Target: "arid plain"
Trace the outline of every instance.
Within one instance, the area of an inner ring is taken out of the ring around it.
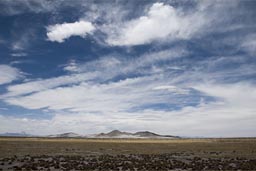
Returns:
[[[71,138],[8,138],[2,137],[0,140],[0,170],[77,170],[111,170],[115,171],[132,170],[219,170],[256,170],[256,138],[216,139],[93,139]]]

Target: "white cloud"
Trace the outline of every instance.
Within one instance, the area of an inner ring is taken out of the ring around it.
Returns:
[[[210,22],[208,18],[208,21],[200,12],[196,11],[192,13],[185,14],[184,12],[169,5],[164,5],[164,3],[154,3],[147,12],[146,15],[136,19],[130,20],[132,21],[127,21],[120,26],[114,30],[109,30],[108,35],[107,43],[114,45],[136,45],[149,43],[156,40],[167,39],[187,39],[194,35],[196,32],[200,32],[200,29],[206,24]]]
[[[72,36],[80,36],[84,38],[87,34],[91,34],[95,29],[95,28],[91,22],[83,21],[76,21],[78,22],[70,23],[65,23],[61,24],[51,25],[47,27],[47,36],[50,41],[55,41],[60,43],[64,42],[64,40],[69,38]]]
[[[188,89],[180,88],[175,86],[169,85],[161,85],[163,86],[158,86],[153,88],[153,90],[167,90],[167,91],[179,94],[188,94],[189,92],[189,90]]]
[[[41,80],[34,80],[24,83],[7,87],[8,92],[0,97],[2,100],[10,105],[20,106],[27,109],[33,109],[46,110],[53,114],[52,118],[47,120],[37,119],[4,117],[0,117],[1,131],[18,132],[14,130],[20,130],[37,134],[50,134],[54,132],[58,133],[72,131],[85,134],[106,131],[113,129],[119,129],[128,131],[149,130],[160,133],[167,134],[194,136],[255,136],[255,128],[253,123],[256,122],[255,112],[256,110],[254,103],[256,95],[254,85],[242,83],[222,84],[216,82],[229,74],[232,76],[236,75],[242,69],[235,67],[239,70],[212,70],[222,64],[233,62],[243,62],[245,59],[241,56],[229,57],[213,57],[210,59],[200,61],[189,70],[182,70],[180,74],[170,74],[169,68],[176,65],[181,69],[185,63],[178,64],[175,60],[181,61],[180,57],[186,56],[188,52],[181,48],[173,48],[167,50],[148,53],[132,59],[126,58],[119,58],[116,56],[106,56],[94,61],[81,64],[71,60],[66,66],[76,66],[80,73]],[[118,82],[108,80],[129,73],[137,72],[143,68],[148,68],[144,70],[145,76],[139,76],[135,78],[125,79]],[[150,106],[156,104],[169,104],[174,106],[181,105],[180,109],[167,110],[150,108]],[[152,72],[151,66],[159,62],[164,64],[167,60],[169,65],[161,66],[161,72]],[[208,101],[205,96],[215,97],[217,101]],[[35,132],[35,127],[48,128]],[[200,98],[197,106],[192,104],[199,100],[195,98]],[[199,92],[204,95],[196,97]],[[183,58],[182,61],[190,60],[188,58]],[[13,127],[10,123],[15,123]],[[207,67],[207,71],[203,70]]]
[[[41,80],[36,80],[19,84],[15,85],[12,85],[7,87],[8,93],[4,94],[5,95],[0,96],[1,98],[5,98],[11,96],[17,96],[35,92],[41,91],[54,88],[60,86],[68,85],[73,84],[77,84],[83,81],[86,81],[96,77],[98,75],[96,71],[95,73],[87,73],[75,74],[63,76],[52,78]]]
[[[22,75],[22,73],[16,68],[6,65],[0,65],[0,85],[3,84],[9,83],[21,77]]]
[[[35,119],[23,119],[7,117],[2,116],[0,122],[1,126],[0,130],[14,132],[20,130],[37,134],[37,132],[33,132],[35,127],[48,128],[38,132],[43,134],[58,133],[72,131],[85,134],[111,130],[112,129],[120,129],[130,131],[145,130],[149,130],[165,134],[193,136],[255,136],[256,108],[254,103],[256,100],[256,90],[254,85],[247,83],[240,83],[226,84],[214,83],[210,80],[214,75],[199,72],[193,73],[188,72],[171,78],[160,73],[158,74],[141,77],[114,82],[103,83],[99,82],[90,82],[90,78],[96,78],[99,76],[111,78],[116,76],[116,72],[120,73],[119,67],[120,61],[112,60],[105,64],[106,59],[102,59],[92,66],[99,73],[88,78],[84,77],[91,72],[85,70],[80,79],[78,74],[43,80],[34,81],[18,85],[8,86],[9,95],[1,99],[11,105],[15,105],[23,107],[27,109],[47,109],[54,114],[52,119],[47,120]],[[156,103],[183,104],[186,106],[178,110],[167,111],[150,109],[130,110],[138,107]],[[152,61],[148,59],[149,55],[142,56],[136,60],[137,66],[129,69],[133,71],[143,66],[153,63],[158,60],[173,59],[165,53],[154,53],[160,56],[153,55],[151,56],[156,58]],[[202,99],[200,105],[188,107],[184,101],[186,98],[190,103],[195,101],[194,96],[190,94],[193,88],[202,93],[211,97],[215,97],[217,101],[209,101]],[[217,62],[223,63],[223,59],[220,61],[209,61],[210,64],[217,65]],[[105,68],[110,68],[117,71],[112,73]],[[79,83],[70,87],[70,84]],[[69,85],[65,88],[61,85]],[[181,99],[180,96],[187,96]],[[203,79],[204,81],[197,80]]]
[[[74,60],[70,60],[68,64],[65,65],[63,69],[66,71],[73,72],[79,72],[79,70],[77,62]]]
[[[4,100],[10,104],[21,106],[30,109],[35,109],[48,108],[54,110],[58,110],[71,109],[71,111],[91,111],[112,112],[117,112],[120,110],[128,110],[131,105],[135,105],[143,104],[149,102],[157,100],[152,97],[159,92],[152,91],[152,87],[155,83],[152,82],[152,78],[146,78],[129,79],[115,83],[101,84],[94,84],[94,85],[83,83],[79,85],[70,87],[61,87],[53,89],[50,89],[29,95],[20,97],[11,97]],[[147,85],[149,81],[151,84]],[[146,98],[146,96],[150,96]]]
[[[233,85],[227,84],[215,85],[209,84],[205,84],[197,86],[194,86],[194,88],[205,93],[206,93],[211,96],[217,97],[222,99],[227,106],[225,107],[230,107],[232,104],[232,108],[236,108],[239,110],[251,110],[255,111],[256,109],[255,105],[256,97],[256,89],[253,85],[246,83],[244,83],[240,82],[242,83],[231,84]],[[246,112],[242,115],[246,115],[247,113]]]
[[[7,86],[8,93],[4,94],[0,98],[4,98],[12,96],[17,96],[35,92],[42,91],[60,86],[66,86],[83,82],[97,79],[98,82],[108,80],[121,75],[135,72],[158,73],[162,72],[163,69],[152,66],[155,62],[164,61],[168,61],[186,56],[188,53],[185,49],[176,47],[157,52],[148,53],[131,60],[125,59],[121,59],[117,57],[112,57],[107,56],[84,64],[80,64],[73,60],[69,61],[67,65],[64,65],[63,70],[69,71],[73,74],[51,78],[40,80],[31,80],[27,82],[15,85]],[[141,69],[144,67],[148,67],[149,65],[152,71]]]
[[[164,72],[165,68],[161,67],[158,67],[156,64],[160,62],[166,62],[166,63],[179,58],[182,58],[188,55],[190,53],[183,47],[173,47],[168,49],[160,51],[146,53],[140,56],[136,57],[132,57],[128,56],[125,58],[120,58],[120,56],[112,55],[107,56],[103,57],[98,60],[96,60],[82,64],[76,67],[79,67],[79,72],[91,72],[96,70],[100,72],[99,74],[98,81],[102,81],[111,79],[117,76],[119,76],[137,73],[144,74],[154,74]],[[181,69],[179,68],[170,64],[171,65],[167,66],[173,69]]]

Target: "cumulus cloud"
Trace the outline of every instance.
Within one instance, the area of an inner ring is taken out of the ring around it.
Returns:
[[[197,12],[190,14],[185,14],[180,10],[177,9],[170,5],[166,5],[163,3],[154,3],[149,9],[145,15],[135,19],[126,22],[121,25],[114,33],[112,32],[108,33],[109,37],[107,40],[108,43],[112,45],[137,45],[149,43],[155,40],[164,39],[188,39],[201,29],[203,25],[204,25],[208,22],[201,13]]]
[[[76,21],[78,22],[70,23],[65,23],[61,24],[51,25],[47,27],[47,36],[49,41],[55,41],[59,43],[61,43],[72,36],[80,36],[84,38],[87,34],[91,34],[95,29],[95,28],[91,22],[83,21]]]
[[[22,75],[22,73],[16,68],[6,65],[0,65],[0,85],[3,84],[9,83],[21,77]]]

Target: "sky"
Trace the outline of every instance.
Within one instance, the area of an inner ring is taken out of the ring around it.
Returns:
[[[20,1],[0,0],[0,133],[11,132],[23,132],[36,135],[44,135],[71,132],[82,134],[90,134],[110,131],[114,129],[133,132],[146,130],[162,134],[182,136],[217,137],[241,137],[256,136],[256,0],[164,0],[160,1],[142,0],[123,1],[119,0],[55,0],[24,0]]]

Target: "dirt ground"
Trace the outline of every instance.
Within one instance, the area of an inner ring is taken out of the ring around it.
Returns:
[[[111,170],[115,171],[132,170],[138,171],[155,170],[256,170],[256,138],[224,139],[101,139],[51,138],[0,138],[0,170],[89,170]]]

